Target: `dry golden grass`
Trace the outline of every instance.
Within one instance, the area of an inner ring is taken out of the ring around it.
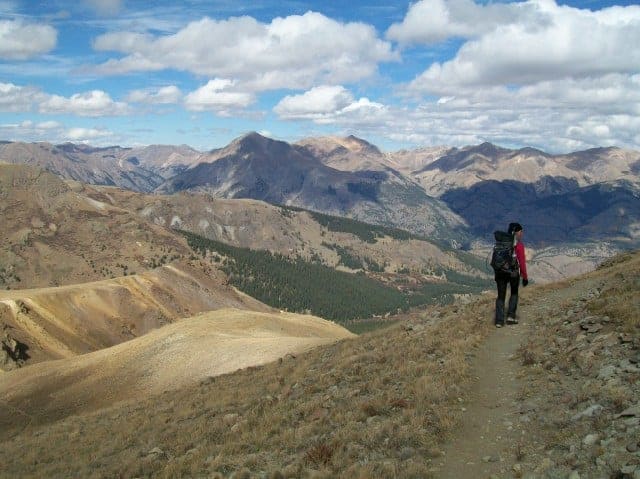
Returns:
[[[152,394],[189,387],[206,378],[269,362],[288,354],[299,354],[319,345],[328,344],[353,335],[339,325],[316,317],[291,313],[266,313],[226,308],[185,319],[152,331],[143,336],[106,349],[58,361],[49,361],[0,375],[0,401],[5,407],[0,410],[0,428],[14,420],[11,408],[23,410],[33,424],[56,421],[70,416],[94,411],[117,402],[147,397]]]
[[[483,300],[468,307],[416,313],[397,325],[270,364],[204,380],[198,387],[162,394],[137,403],[130,403],[83,416],[71,417],[50,425],[23,425],[18,422],[3,433],[0,457],[8,472],[23,477],[210,477],[217,473],[224,477],[318,477],[368,478],[373,477],[428,477],[433,450],[454,430],[458,416],[458,398],[462,396],[469,378],[467,355],[489,330],[490,300]]]
[[[199,385],[110,408],[87,415],[70,417],[49,425],[25,425],[17,415],[15,423],[1,432],[0,458],[6,474],[22,477],[120,477],[373,478],[432,478],[432,458],[437,457],[440,444],[453,434],[460,419],[459,397],[464,399],[470,384],[469,355],[491,328],[494,296],[481,298],[469,305],[433,308],[411,315],[393,326],[261,366],[203,380]],[[617,263],[571,283],[571,294],[557,287],[530,288],[522,303],[534,311],[537,303],[549,300],[558,305],[558,316],[534,318],[535,332],[520,350],[531,385],[521,396],[526,401],[540,394],[555,394],[561,407],[581,407],[585,401],[593,400],[616,411],[629,405],[629,387],[596,388],[589,382],[568,391],[555,390],[564,376],[563,367],[576,369],[576,354],[563,351],[560,333],[566,308],[577,303],[611,316],[612,324],[633,324],[633,312],[627,316],[613,312],[619,301],[634,312],[637,304],[625,302],[637,281],[640,254],[624,263]],[[549,422],[548,444],[560,446],[566,443],[571,432],[564,422]],[[583,303],[580,296],[604,285],[600,295]],[[517,454],[525,459],[530,450],[523,443]],[[546,375],[556,375],[558,383],[549,383]]]
[[[185,262],[172,263],[143,273],[113,279],[56,287],[25,290],[0,291],[0,323],[14,338],[29,346],[27,365],[53,359],[68,358],[94,351],[101,350],[146,334],[162,326],[199,313],[228,307],[258,311],[272,311],[270,307],[224,284],[225,277],[220,271],[211,271],[207,274],[198,262]]]
[[[589,309],[592,313],[603,316],[607,316],[623,323],[628,333],[640,327],[640,281],[640,273],[637,269],[630,271],[625,271],[621,272],[610,279],[611,285],[599,298],[591,303]]]

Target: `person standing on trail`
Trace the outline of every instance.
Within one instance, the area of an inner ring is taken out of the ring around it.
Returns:
[[[498,296],[496,300],[495,323],[495,327],[501,327],[505,324],[504,313],[507,285],[510,285],[510,295],[507,314],[507,324],[518,324],[516,313],[518,302],[518,290],[521,277],[523,287],[528,286],[528,278],[526,265],[525,248],[522,240],[523,232],[522,226],[518,223],[509,223],[507,235],[508,234],[512,242],[513,247],[512,260],[509,270],[495,270],[495,280],[497,284]]]

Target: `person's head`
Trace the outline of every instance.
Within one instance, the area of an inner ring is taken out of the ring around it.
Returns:
[[[508,227],[508,232],[510,235],[514,235],[517,239],[520,239],[523,233],[523,228],[521,224],[517,223],[513,222],[515,223],[510,223]]]

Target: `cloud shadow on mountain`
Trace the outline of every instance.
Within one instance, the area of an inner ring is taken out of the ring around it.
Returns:
[[[512,180],[500,181],[491,180],[480,182],[468,188],[452,189],[440,197],[450,208],[466,220],[473,233],[489,239],[495,229],[506,229],[509,222],[517,221],[525,226],[527,242],[541,246],[561,242],[604,241],[626,242],[632,239],[631,225],[640,220],[640,192],[627,182],[604,183],[580,187],[576,181],[560,177],[544,177],[534,183],[525,183]]]

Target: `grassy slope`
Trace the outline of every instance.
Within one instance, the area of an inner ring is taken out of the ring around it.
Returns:
[[[245,471],[233,477],[333,477],[356,478],[429,477],[432,458],[438,455],[438,446],[455,428],[460,402],[470,384],[468,358],[473,349],[490,330],[493,295],[466,306],[454,305],[427,309],[389,327],[275,363],[209,379],[193,388],[46,425],[35,415],[17,413],[14,425],[1,431],[0,458],[7,474],[22,476],[228,477],[233,472]],[[546,287],[529,287],[522,310],[553,295],[556,302],[565,287],[575,299],[598,284],[603,293],[578,302],[599,311],[627,311],[614,326],[638,338],[638,305],[636,297],[640,255],[636,254],[631,261],[614,264],[585,278]],[[530,318],[543,324],[522,352],[524,363],[533,367],[526,373],[540,380],[531,390],[547,403],[550,383],[545,374],[565,375],[561,367],[553,369],[566,351],[554,345],[552,350],[545,349],[561,318],[566,318],[566,310],[559,309],[557,318]],[[556,422],[546,420],[549,434],[560,431]],[[615,411],[627,404],[622,400]]]
[[[582,277],[536,289],[531,303],[555,296],[560,298],[557,313],[535,318],[532,333],[520,349],[519,356],[527,382],[521,394],[522,401],[530,405],[535,423],[539,425],[537,446],[543,445],[546,461],[537,465],[537,471],[545,477],[567,477],[575,470],[582,477],[636,477],[640,472],[640,455],[631,451],[637,447],[640,436],[640,413],[626,416],[622,413],[629,408],[640,408],[640,371],[637,366],[640,356],[640,252],[623,254],[606,261],[598,270]],[[570,298],[561,293],[567,290],[576,290],[577,294]],[[635,474],[622,471],[626,466],[636,470]],[[586,439],[590,435],[596,439],[592,444],[587,444]],[[591,407],[596,412],[588,413]]]
[[[283,361],[207,380],[197,387],[151,398],[136,404],[128,404],[81,417],[73,417],[48,425],[41,423],[47,420],[29,412],[3,431],[0,458],[7,471],[22,476],[63,476],[188,477],[245,469],[302,478],[307,470],[324,470],[328,477],[424,477],[428,469],[427,459],[455,423],[456,411],[450,406],[456,403],[468,378],[465,356],[487,330],[488,300],[475,307],[481,315],[452,308],[425,311],[393,326]],[[148,455],[157,446],[166,456]]]
[[[153,330],[137,338],[97,351],[57,361],[47,361],[0,375],[0,430],[6,422],[13,423],[12,408],[19,408],[32,416],[51,422],[69,416],[89,412],[112,405],[116,402],[144,398],[151,395],[191,386],[206,378],[273,361],[288,354],[298,354],[322,344],[328,344],[354,335],[334,323],[313,316],[274,312],[257,312],[226,308],[200,314]]]

